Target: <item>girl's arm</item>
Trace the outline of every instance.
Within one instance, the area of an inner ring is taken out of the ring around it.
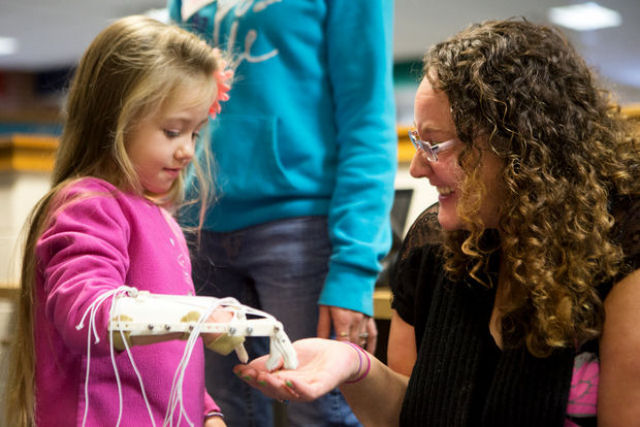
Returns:
[[[600,374],[598,396],[598,425],[605,427],[634,425],[640,418],[640,269],[633,272],[614,285],[604,302],[605,312],[605,320],[603,332],[600,342]]]
[[[400,411],[409,378],[394,372],[373,356],[355,348],[350,344],[333,340],[312,338],[296,341],[293,345],[299,358],[299,367],[295,370],[280,370],[269,373],[265,365],[266,357],[259,358],[246,365],[238,365],[233,369],[236,374],[268,396],[282,400],[312,401],[340,385],[341,390],[358,419],[367,426],[391,426],[398,425]],[[350,384],[346,383],[360,378],[357,382]]]

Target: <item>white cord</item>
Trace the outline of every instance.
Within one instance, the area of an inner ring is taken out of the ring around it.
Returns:
[[[113,339],[113,334],[108,331],[109,335],[110,351],[111,360],[115,375],[117,385],[119,400],[119,404],[118,417],[116,427],[120,425],[123,410],[123,406],[122,404],[123,400],[122,393],[120,378],[118,372],[117,366],[115,360],[114,348]],[[113,302],[112,305],[113,308]]]
[[[123,331],[121,329],[120,333],[130,362],[138,380],[140,386],[143,399],[153,427],[156,426],[149,400],[146,393],[141,375],[134,361],[132,353],[125,336]],[[122,406],[122,397],[120,393],[120,406]],[[117,370],[115,367],[115,359],[114,362],[114,368]],[[112,350],[113,352],[113,345]],[[117,371],[116,374],[117,377]]]
[[[138,380],[145,405],[153,427],[156,426],[152,411],[151,406],[146,393],[141,375],[135,363],[128,341],[125,336],[124,331],[120,330],[119,332],[127,355]],[[111,341],[111,354],[114,371],[118,383],[119,399],[119,406],[120,410],[118,420],[118,426],[120,421],[122,413],[123,399],[115,359],[113,342]],[[110,314],[110,319],[118,318],[121,314],[118,310],[118,304],[112,303]],[[135,288],[130,288],[129,292],[127,292],[127,296],[134,298],[138,295],[138,290]],[[110,336],[112,337],[113,333],[111,332]]]
[[[89,407],[89,395],[88,390],[90,370],[91,354],[91,332],[93,332],[95,340],[95,344],[99,344],[100,340],[95,323],[95,317],[98,309],[107,298],[112,297],[112,306],[116,296],[123,293],[128,292],[132,290],[136,292],[138,291],[134,288],[129,287],[124,285],[117,288],[105,292],[97,297],[89,306],[85,311],[79,323],[76,327],[77,330],[84,328],[84,322],[88,314],[89,316],[89,326],[87,332],[87,364],[84,391],[85,401],[85,405],[83,417],[82,426],[85,426]],[[117,376],[118,390],[119,394],[121,398],[121,394],[119,378]]]
[[[173,426],[173,420],[175,412],[179,404],[180,408],[178,422],[184,414],[186,422],[193,426],[184,407],[182,391],[187,366],[200,334],[201,327],[213,312],[220,306],[225,305],[238,304],[237,300],[230,298],[213,300],[211,304],[201,315],[194,327],[189,334],[183,355],[174,375],[170,396],[169,404],[163,425],[163,427],[169,426]]]

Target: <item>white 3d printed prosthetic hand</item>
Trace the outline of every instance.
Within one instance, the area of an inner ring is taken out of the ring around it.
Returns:
[[[269,370],[278,368],[281,357],[285,369],[295,369],[298,365],[298,359],[289,339],[285,333],[282,324],[269,314],[241,304],[233,298],[220,299],[211,297],[195,296],[183,296],[152,294],[147,291],[139,291],[134,288],[128,288],[127,292],[116,295],[112,305],[109,328],[111,332],[121,332],[127,340],[130,336],[149,336],[180,332],[189,336],[204,333],[223,333],[220,353],[225,354],[234,349],[240,361],[244,363],[248,362],[248,355],[242,343],[245,337],[265,336],[270,338],[270,354],[266,365]],[[232,319],[223,323],[206,322],[212,312],[220,308],[232,313]],[[210,347],[216,347],[217,339]],[[247,315],[254,316],[248,320]],[[226,343],[228,351],[224,349]]]
[[[76,328],[80,330],[87,326],[87,355],[85,387],[85,406],[82,425],[86,424],[87,416],[90,408],[88,387],[91,375],[90,366],[92,341],[97,344],[100,340],[100,335],[96,326],[96,316],[104,301],[111,300],[109,329],[110,351],[119,397],[118,426],[123,415],[124,405],[119,375],[115,360],[116,341],[120,341],[129,358],[134,371],[138,372],[130,347],[130,337],[182,333],[187,342],[182,358],[176,369],[163,426],[172,427],[176,411],[191,426],[195,425],[183,411],[182,392],[185,370],[200,333],[214,333],[222,335],[207,346],[225,355],[235,350],[241,362],[247,362],[248,356],[242,344],[246,336],[268,336],[270,340],[270,355],[266,364],[269,371],[279,367],[281,358],[285,369],[295,369],[298,365],[297,355],[283,329],[282,324],[269,314],[241,304],[233,298],[220,299],[209,297],[165,295],[154,294],[124,285],[105,292],[97,297],[87,308]],[[211,315],[217,308],[232,313],[231,320],[219,323],[208,322]],[[150,416],[150,425],[155,426],[150,404],[147,398],[142,378],[138,375],[141,392]]]

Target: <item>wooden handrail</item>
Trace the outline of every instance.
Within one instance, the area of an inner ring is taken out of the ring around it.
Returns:
[[[621,113],[627,117],[634,119],[640,119],[640,103],[635,103],[637,104],[629,104],[621,107]]]
[[[415,153],[415,149],[409,139],[408,132],[411,127],[407,126],[400,125],[397,127],[398,147],[398,163],[410,163]]]
[[[58,144],[58,138],[50,135],[38,135],[12,134],[10,135],[0,136],[0,171],[28,171],[47,172],[52,170],[54,161],[55,154]]]

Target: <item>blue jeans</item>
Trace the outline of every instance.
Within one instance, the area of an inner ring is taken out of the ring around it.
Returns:
[[[193,276],[197,294],[219,297],[231,296],[248,305],[270,313],[283,323],[285,330],[292,342],[301,338],[316,336],[318,312],[317,302],[326,277],[331,249],[325,217],[301,217],[267,223],[232,232],[219,233],[202,230],[200,246],[192,249]],[[234,354],[223,356],[206,350],[206,387],[224,414],[227,425],[235,427],[273,427],[272,401],[233,374],[232,367],[239,363]],[[361,426],[337,389],[311,403],[290,402],[286,407],[287,417],[291,426]],[[244,342],[251,359],[269,353],[268,338],[249,338]]]

